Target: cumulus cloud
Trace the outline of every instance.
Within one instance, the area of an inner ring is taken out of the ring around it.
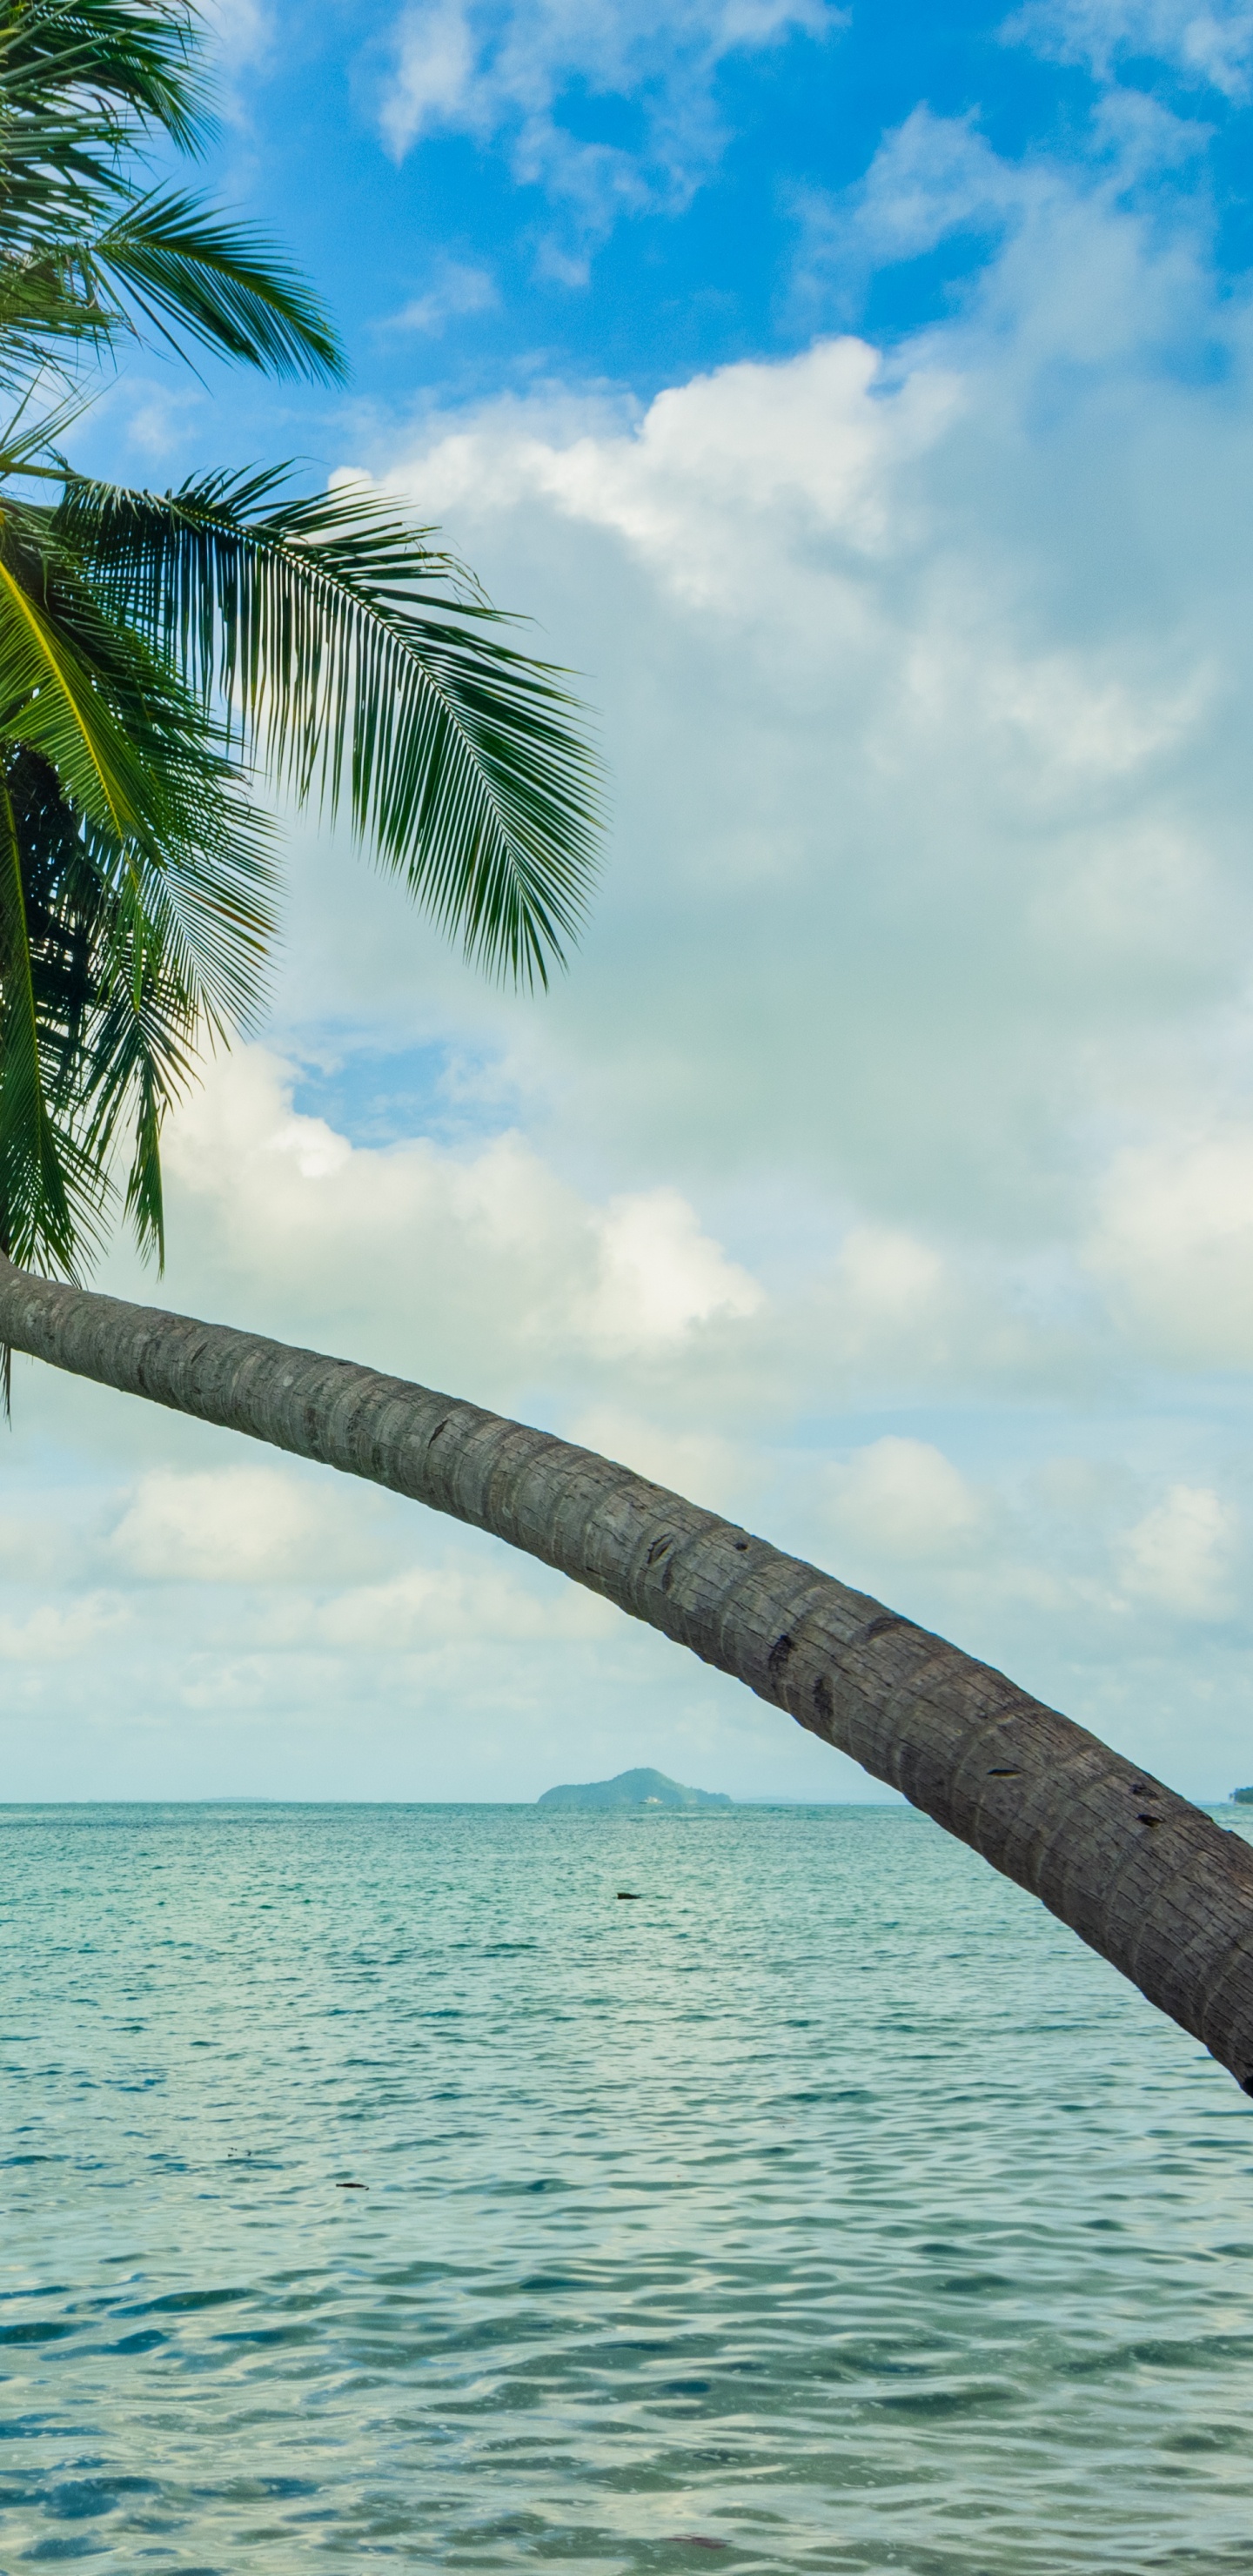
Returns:
[[[969,1553],[987,1521],[985,1504],[967,1481],[934,1444],[891,1434],[858,1451],[829,1471],[830,1512],[836,1531],[862,1552],[903,1563],[919,1560],[944,1561]]]
[[[601,1217],[597,1278],[587,1328],[606,1352],[628,1354],[642,1347],[667,1348],[683,1338],[691,1327],[716,1317],[745,1318],[759,1313],[765,1302],[763,1291],[741,1266],[728,1262],[720,1247],[702,1233],[696,1215],[676,1190],[666,1187],[612,1200]]]
[[[504,403],[430,428],[386,475],[448,525],[501,595],[528,596],[597,680],[620,770],[618,857],[579,973],[543,1020],[480,1019],[546,1131],[657,1171],[702,1211],[719,1184],[729,1216],[709,1229],[768,1296],[737,1328],[737,1389],[703,1372],[685,1386],[668,1466],[711,1429],[725,1437],[750,1384],[785,1436],[804,1407],[893,1405],[888,1443],[851,1441],[847,1414],[804,1438],[835,1453],[831,1470],[757,1449],[757,1497],[797,1546],[827,1556],[1061,1696],[1070,1639],[1094,1722],[1151,1603],[1144,1571],[1163,1491],[1207,1492],[1230,1514],[1230,1459],[1205,1470],[1115,1426],[1151,1366],[1202,1372],[1246,1353],[1247,966],[1248,645],[1241,433],[1249,404],[1246,315],[1209,297],[1196,237],[1146,221],[1135,174],[1193,145],[1171,120],[1110,131],[1098,174],[1006,170],[976,130],[922,118],[886,152],[865,202],[883,244],[919,248],[952,223],[988,223],[1002,244],[955,319],[886,354],[853,333],[677,385],[636,413],[589,402]],[[1110,1403],[1108,1466],[1062,1510],[1014,1463],[1023,1435],[1006,1414],[984,1417],[977,1474],[900,1414],[927,1389],[949,1406],[995,1387],[1049,1392],[1064,1449],[1066,1404]],[[604,1392],[580,1414],[662,1476],[667,1424]],[[1236,1524],[1223,1521],[1227,1574],[1187,1576],[1161,1592],[1153,1635],[1229,1601]],[[710,1461],[710,1491],[751,1496],[752,1464]],[[1225,348],[1222,378],[1178,362],[1208,334]]]
[[[309,1579],[314,1566],[333,1547],[337,1514],[327,1492],[274,1468],[242,1465],[196,1475],[156,1469],[142,1477],[113,1531],[110,1548],[119,1566],[146,1580],[270,1584]]]
[[[708,1235],[679,1191],[664,1186],[592,1203],[554,1173],[518,1134],[498,1134],[476,1150],[457,1153],[419,1136],[385,1149],[357,1146],[325,1120],[293,1109],[293,1070],[255,1046],[216,1061],[171,1126],[166,1159],[184,1219],[181,1263],[238,1298],[281,1283],[289,1312],[354,1314],[367,1304],[377,1325],[383,1281],[386,1340],[416,1375],[435,1349],[458,1355],[476,1335],[495,1344],[494,1376],[584,1357],[643,1363],[684,1355],[701,1335],[754,1318],[766,1304],[761,1286]],[[249,1519],[265,1518],[260,1486]]]
[[[1151,1063],[1176,1075],[1205,1013],[1237,1006],[1248,908],[1237,817],[1252,782],[1239,726],[1248,656],[1231,553],[1244,547],[1238,417],[1247,398],[1242,318],[1227,312],[1231,367],[1223,392],[1175,377],[1160,350],[1195,292],[1130,214],[1059,192],[1046,226],[1007,249],[982,311],[888,356],[847,334],[777,364],[743,363],[664,392],[637,417],[505,403],[430,431],[388,479],[442,519],[503,596],[531,595],[605,699],[619,782],[618,852],[578,975],[539,1018],[496,1021],[524,1096],[566,1094],[563,1128],[626,1138],[645,1169],[677,1151],[753,1174],[801,1167],[860,1222],[921,1239],[933,1264],[953,1232],[1052,1246],[1059,1225],[1075,1239],[1096,1132]]]
[[[1253,1362],[1253,1125],[1242,1123],[1177,1135],[1167,1132],[1152,1144],[1116,1155],[1105,1179],[1088,1260],[1107,1286],[1124,1323],[1165,1360],[1183,1366],[1243,1369]]]
[[[300,1618],[298,1632],[303,1641],[368,1649],[372,1655],[416,1650],[429,1652],[450,1643],[470,1643],[477,1647],[594,1638],[605,1635],[614,1625],[614,1614],[602,1600],[569,1584],[541,1596],[528,1592],[512,1573],[499,1568],[470,1571],[447,1566],[437,1569],[413,1568],[384,1584],[351,1588]]]
[[[1000,1281],[916,1230],[862,1219],[843,1225],[833,1246],[772,1293],[747,1261],[733,1258],[689,1199],[673,1184],[589,1198],[513,1130],[458,1148],[419,1134],[379,1149],[293,1106],[296,1069],[260,1045],[209,1062],[200,1086],[172,1120],[166,1143],[173,1302],[315,1342],[511,1408],[521,1386],[540,1384],[570,1435],[602,1446],[588,1424],[629,1426],[627,1458],[673,1484],[683,1463],[715,1465],[719,1490],[746,1459],[708,1426],[728,1403],[781,1436],[802,1407],[910,1376],[920,1384],[959,1384],[993,1364],[1031,1374],[1039,1364]],[[272,1579],[285,1579],[304,1547],[333,1544],[303,1488],[156,1479],[140,1489],[114,1539],[138,1573],[172,1575],[181,1548],[223,1550],[236,1580],[256,1539]]]
[[[1237,1525],[1234,1510],[1209,1488],[1178,1484],[1127,1533],[1121,1552],[1123,1582],[1133,1598],[1186,1619],[1209,1620],[1222,1617],[1232,1606],[1230,1583]]]
[[[447,517],[506,513],[539,499],[562,519],[609,532],[684,604],[704,614],[732,611],[755,627],[791,619],[812,546],[833,540],[858,560],[896,556],[915,531],[895,517],[905,467],[935,445],[950,416],[957,389],[940,368],[920,368],[899,380],[887,376],[880,353],[859,338],[822,341],[785,365],[745,361],[660,393],[638,420],[554,433],[540,408],[530,417],[502,406],[464,429],[454,429],[389,478],[401,491],[420,481]],[[836,567],[818,557],[808,605],[854,612],[854,601],[830,578]],[[738,522],[739,544],[727,545],[731,522]],[[861,640],[856,615],[848,642]]]
[[[131,1605],[115,1593],[89,1593],[68,1602],[43,1601],[24,1615],[0,1614],[0,1661],[43,1666],[97,1654],[116,1642],[134,1624]]]

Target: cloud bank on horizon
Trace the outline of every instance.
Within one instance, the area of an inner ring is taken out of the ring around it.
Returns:
[[[1250,1363],[1253,1359],[1253,1020],[1250,1013],[1250,261],[1236,189],[1253,62],[1253,9],[1074,1],[966,15],[961,75],[943,95],[921,19],[780,6],[564,9],[358,11],[352,59],[335,56],[330,11],[302,71],[278,7],[240,20],[260,70],[243,110],[256,142],[287,131],[294,93],[356,117],[350,158],[319,177],[347,221],[349,164],[380,205],[439,193],[407,285],[399,252],[359,330],[361,395],[352,411],[303,415],[326,464],[406,495],[590,682],[616,784],[612,863],[570,979],[540,1007],[481,990],[349,853],[296,828],[288,945],[266,1042],[216,1063],[170,1135],[171,1302],[365,1357],[547,1422],[733,1512],[959,1638],[1198,1795],[1250,1775]],[[868,1784],[773,1714],[531,1569],[398,1506],[24,1369],[0,1519],[8,1581],[0,1625],[14,1794],[533,1795],[553,1778],[647,1763],[741,1793],[861,1795]],[[95,432],[116,467],[165,439],[171,476],[239,423],[137,404],[120,387]],[[839,120],[863,43],[892,53],[890,114]],[[655,340],[711,278],[693,362],[657,381]],[[717,312],[721,225],[744,224],[744,291]],[[296,443],[264,407],[247,415],[250,447]],[[836,141],[820,151],[805,96],[819,84]],[[488,214],[456,197],[475,169]]]

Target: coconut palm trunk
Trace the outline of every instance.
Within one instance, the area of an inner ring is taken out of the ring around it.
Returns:
[[[362,1477],[490,1533],[564,1573],[738,1680],[897,1791],[1040,1900],[1253,2091],[1253,1849],[1121,1755],[984,1664],[828,1574],[603,1457],[450,1396],[334,1358],[28,1275],[0,1256],[0,1340],[50,1365]]]

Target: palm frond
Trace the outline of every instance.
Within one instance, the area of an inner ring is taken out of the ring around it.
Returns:
[[[73,642],[0,551],[0,738],[27,743],[52,762],[82,810],[102,827],[125,839],[140,826],[148,800],[131,743],[95,684],[95,675]]]
[[[177,347],[187,342],[270,372],[338,382],[346,372],[342,349],[323,303],[284,257],[258,233],[172,187],[143,191],[128,166],[158,130],[185,152],[198,151],[211,127],[195,47],[199,21],[191,8],[133,0],[0,0],[0,366],[8,380],[38,362],[68,365],[79,351],[104,352],[122,336],[152,331]]]
[[[48,510],[9,499],[0,517],[0,734],[21,875],[15,887],[11,849],[0,976],[0,1199],[17,1256],[65,1271],[107,1202],[116,1142],[126,1126],[134,1142],[125,1202],[143,1245],[164,1249],[158,1135],[166,1106],[189,1079],[197,1038],[243,1025],[260,1010],[274,922],[269,836],[225,750],[221,727],[142,638],[113,621],[54,532]]]
[[[289,497],[281,473],[201,478],[161,497],[71,477],[54,526],[113,616],[173,660],[206,706],[219,691],[240,739],[301,802],[312,797],[332,815],[346,801],[353,828],[479,963],[525,981],[544,980],[581,918],[596,865],[598,766],[578,727],[569,676],[501,641],[502,617],[478,597],[456,563],[393,510],[359,490]]]
[[[205,348],[273,374],[292,374],[323,382],[341,382],[346,371],[342,349],[323,303],[279,250],[256,231],[212,213],[196,198],[170,189],[139,198],[92,244],[84,243],[78,253],[82,295],[107,310],[111,291],[114,310],[124,319],[128,303],[165,337],[182,332]]]
[[[74,118],[88,99],[110,118],[114,130],[160,128],[185,154],[201,151],[213,132],[208,86],[200,59],[201,22],[197,9],[172,0],[64,0],[10,0],[0,19],[0,111],[24,133],[31,128],[44,132],[57,116]],[[0,142],[0,170],[6,155]]]
[[[129,1134],[130,1166],[124,1200],[142,1248],[164,1255],[160,1136],[165,1111],[194,1079],[197,1049],[207,1032],[225,1023],[221,1002],[206,987],[196,935],[188,938],[182,871],[145,868],[130,851],[83,825],[47,760],[24,747],[9,754],[2,778],[11,826],[7,875],[0,887],[0,1210],[8,1208],[14,1256],[72,1273],[76,1247],[88,1245],[110,1197],[118,1145]],[[237,976],[245,968],[246,998],[255,1004],[261,977],[229,924],[226,942]],[[211,899],[223,890],[204,859],[204,912],[221,942]]]
[[[9,498],[0,519],[0,739],[25,744],[49,762],[117,878],[117,900],[133,885],[136,901],[169,917],[162,941],[174,938],[209,1007],[225,1021],[247,1018],[273,928],[270,826],[256,809],[202,696],[191,694],[165,657],[107,607],[57,530],[57,512]]]

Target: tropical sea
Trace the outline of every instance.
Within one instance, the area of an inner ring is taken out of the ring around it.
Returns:
[[[4,2041],[0,2453],[0,2571],[60,2559],[194,2576],[398,2567],[908,2571],[910,2576],[1087,2576],[1253,2570],[1253,2106],[1200,2050],[1024,1896],[910,1810],[869,1807],[573,1815],[529,1808],[210,1805],[0,1810]]]

